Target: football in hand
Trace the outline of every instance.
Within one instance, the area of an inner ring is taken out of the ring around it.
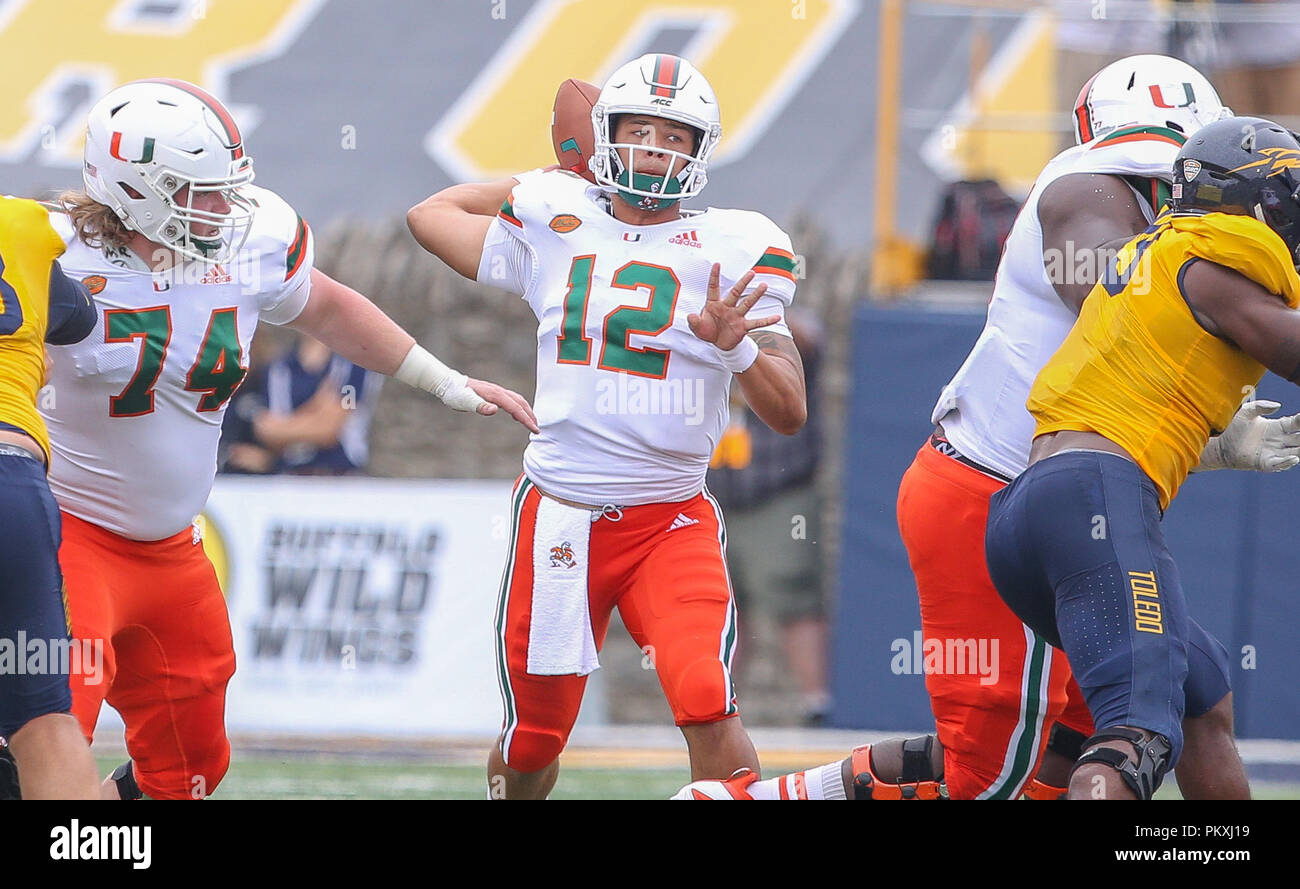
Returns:
[[[587,164],[594,154],[594,134],[592,124],[592,108],[599,96],[600,87],[575,79],[568,79],[561,84],[557,92],[553,108],[551,134],[556,158],[562,169],[576,173],[589,181],[595,182]]]

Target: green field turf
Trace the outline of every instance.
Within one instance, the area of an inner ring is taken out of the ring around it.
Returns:
[[[238,755],[213,799],[484,799],[486,792],[483,767],[475,765],[451,765],[323,755],[255,755]],[[552,799],[667,799],[690,779],[685,768],[638,767],[616,768],[570,767],[562,771]],[[1255,783],[1252,787],[1256,799],[1300,799],[1300,785]],[[1179,799],[1176,786],[1171,779],[1158,791],[1157,799]],[[121,762],[121,758],[99,757],[100,768],[105,774]]]

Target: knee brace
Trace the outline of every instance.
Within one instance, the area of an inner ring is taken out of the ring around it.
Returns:
[[[1117,770],[1127,786],[1142,800],[1148,800],[1159,786],[1169,766],[1169,756],[1172,750],[1170,742],[1164,735],[1156,733],[1146,740],[1143,732],[1123,726],[1118,726],[1100,732],[1085,741],[1083,746],[1090,748],[1077,759],[1070,776],[1081,766],[1091,763],[1101,763]],[[1091,746],[1099,743],[1116,740],[1130,742],[1137,752],[1137,764],[1127,753],[1111,748]]]
[[[883,781],[876,773],[870,755],[870,745],[855,748],[851,755],[851,771],[853,775],[853,800],[923,800],[948,799],[948,791],[941,778],[934,776],[931,757],[935,736],[926,736],[905,740],[903,744],[903,763],[898,783]]]

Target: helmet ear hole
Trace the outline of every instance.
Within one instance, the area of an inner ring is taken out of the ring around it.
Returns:
[[[125,182],[119,181],[117,184],[120,189],[130,197],[135,200],[144,200],[145,196]]]

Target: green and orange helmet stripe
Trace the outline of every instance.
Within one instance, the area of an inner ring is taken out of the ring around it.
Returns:
[[[664,54],[658,54],[654,62],[651,95],[656,97],[675,98],[680,86],[678,80],[680,75],[681,59],[675,56]]]
[[[1151,141],[1164,142],[1181,148],[1186,143],[1186,136],[1178,131],[1167,127],[1153,126],[1140,126],[1122,127],[1099,139],[1091,150],[1129,142],[1142,141]]]
[[[1078,140],[1080,144],[1091,141],[1095,134],[1091,123],[1088,103],[1090,91],[1098,74],[1094,74],[1084,85],[1076,99],[1075,108],[1075,121],[1077,129]]]
[[[244,156],[241,134],[233,118],[225,107],[209,93],[193,84],[180,80],[168,78],[149,78],[138,82],[166,84],[194,96],[211,110],[225,131],[227,145],[232,149],[231,159],[236,160]]]

